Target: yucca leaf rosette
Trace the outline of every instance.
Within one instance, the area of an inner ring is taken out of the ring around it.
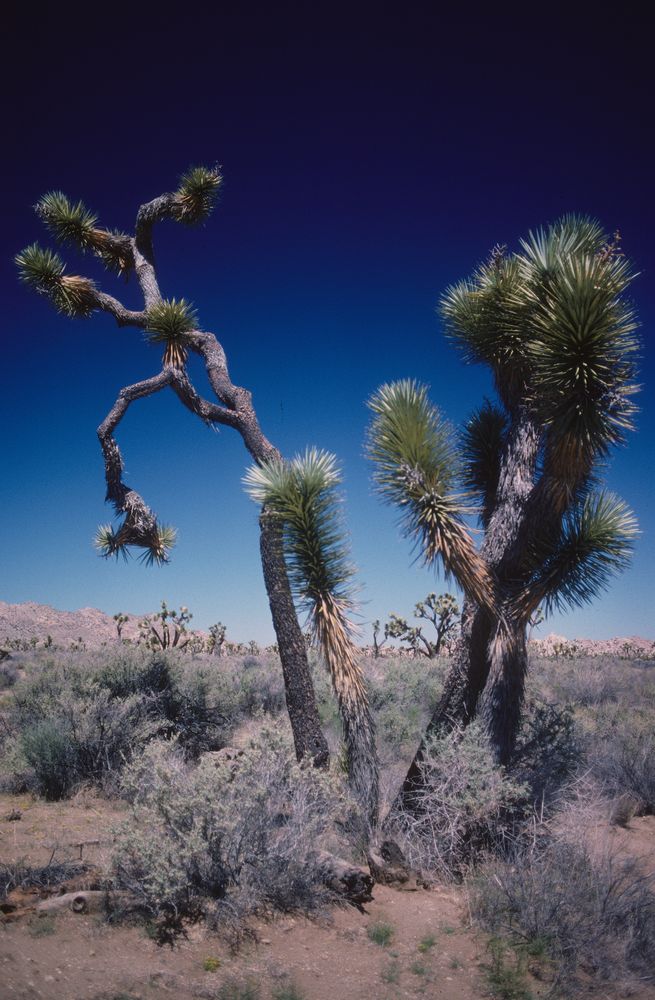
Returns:
[[[215,204],[223,178],[219,168],[208,168],[201,165],[190,169],[182,175],[174,198],[173,213],[176,220],[188,225],[195,225],[205,220],[211,213]]]
[[[47,296],[58,311],[72,317],[87,318],[97,307],[97,290],[93,281],[81,276],[65,274],[65,264],[59,255],[48,249],[41,248],[37,243],[33,243],[18,254],[15,259],[19,272],[20,279],[40,294]]]
[[[179,368],[183,368],[187,359],[188,334],[196,328],[196,315],[190,303],[183,299],[178,300],[174,298],[170,300],[162,300],[150,308],[147,313],[146,336],[150,343],[165,345],[163,360],[163,366],[169,365]]]
[[[429,401],[426,387],[408,379],[383,385],[367,402],[374,416],[368,431],[367,453],[374,465],[374,481],[381,496],[398,509],[404,534],[415,542],[427,565],[442,564],[447,577],[453,574],[464,590],[478,603],[489,608],[494,606],[494,587],[489,571],[474,545],[463,518],[473,511],[457,484],[461,469],[452,430]]]
[[[122,556],[126,560],[129,556],[129,545],[144,549],[139,559],[147,565],[162,565],[169,562],[171,550],[176,542],[177,531],[170,525],[163,525],[158,522],[141,530],[125,521],[117,530],[110,524],[101,525],[98,529],[94,541],[94,545],[100,555],[105,558]]]
[[[97,226],[97,216],[87,209],[81,201],[72,203],[63,192],[55,191],[44,194],[35,207],[37,214],[58,242],[64,245],[72,245],[85,252],[90,251],[100,258],[108,269],[121,274],[126,273],[133,265],[133,255],[131,241],[127,235],[118,231],[108,231]]]
[[[539,566],[533,577],[518,596],[516,603],[521,614],[531,613],[541,605],[546,615],[554,611],[579,607],[592,601],[609,586],[612,576],[624,570],[630,563],[635,541],[639,533],[636,519],[628,506],[622,499],[607,491],[592,491],[568,511],[556,536],[549,539],[542,534],[536,541],[535,563]]]

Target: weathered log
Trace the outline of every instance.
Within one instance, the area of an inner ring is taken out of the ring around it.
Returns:
[[[370,870],[376,882],[380,884],[392,885],[396,888],[408,891],[414,891],[418,889],[417,873],[410,868],[402,851],[395,841],[386,839],[379,845],[372,846],[369,850],[367,858]]]
[[[350,904],[362,910],[363,904],[373,900],[372,890],[376,880],[368,869],[354,865],[322,850],[319,854],[319,860],[325,885],[341,896]]]
[[[99,912],[105,909],[108,901],[108,892],[100,890],[84,890],[51,897],[36,904],[37,915],[46,914],[68,910],[77,913]]]

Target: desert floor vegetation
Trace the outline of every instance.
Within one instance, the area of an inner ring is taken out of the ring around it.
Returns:
[[[655,770],[655,662],[602,656],[533,658],[525,717],[511,768],[496,764],[482,727],[474,724],[430,742],[424,755],[421,808],[393,817],[384,831],[400,847],[411,876],[402,885],[376,885],[364,912],[344,906],[322,865],[326,855],[365,866],[365,844],[344,766],[341,721],[328,676],[311,655],[320,713],[335,762],[329,772],[302,766],[295,758],[278,658],[273,654],[222,656],[121,645],[114,649],[17,651],[5,664],[1,705],[0,942],[10,983],[35,982],[8,955],[31,954],[42,969],[41,995],[68,997],[75,976],[91,996],[157,996],[190,976],[190,996],[324,997],[343,951],[344,973],[355,977],[340,995],[357,997],[356,956],[382,997],[425,995],[448,984],[453,996],[578,996],[582,989],[605,996],[648,996],[655,982],[655,896],[652,883]],[[442,690],[448,659],[393,655],[362,657],[378,739],[384,804],[391,802]],[[146,947],[148,958],[132,976],[121,962],[104,992],[94,960],[118,947],[127,954]],[[77,893],[87,913],[37,908],[56,894]],[[57,941],[69,958],[69,966],[52,950]]]

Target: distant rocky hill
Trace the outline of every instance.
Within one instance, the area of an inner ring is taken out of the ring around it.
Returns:
[[[87,648],[95,648],[117,639],[116,625],[111,616],[93,608],[84,608],[73,612],[60,610],[33,602],[11,604],[0,601],[0,647],[9,640],[29,641],[36,638],[41,645],[50,635],[54,644],[67,648],[72,643],[81,639]],[[530,645],[533,652],[542,656],[575,654],[604,655],[655,658],[655,641],[638,637],[613,638],[609,640],[569,639],[552,634],[542,639],[533,639]],[[122,635],[128,639],[137,639],[139,634],[138,622],[144,615],[132,614],[124,625]],[[398,651],[387,648],[383,651],[389,655]]]
[[[100,647],[103,643],[115,641],[117,637],[116,624],[111,616],[93,608],[84,608],[73,612],[58,610],[49,606],[31,602],[12,604],[0,601],[0,646],[8,640],[28,641],[36,638],[40,644],[50,635],[54,644],[67,647],[73,642],[80,639],[89,648]],[[130,615],[123,628],[123,638],[137,639],[139,633],[138,622],[143,615]]]

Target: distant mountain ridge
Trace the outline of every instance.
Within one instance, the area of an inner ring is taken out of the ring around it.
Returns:
[[[84,608],[74,611],[61,611],[50,606],[31,602],[13,604],[0,601],[0,646],[8,640],[29,641],[35,639],[42,643],[50,635],[54,644],[67,647],[73,642],[81,639],[87,648],[96,648],[117,639],[116,624],[111,616],[95,608]],[[531,643],[531,649],[539,655],[566,654],[566,650],[575,646],[578,652],[589,655],[628,655],[655,658],[655,641],[634,636],[604,640],[577,639],[571,640],[552,634],[544,638],[534,639]],[[123,638],[135,640],[139,635],[139,623],[144,614],[129,614],[122,632]]]
[[[41,643],[50,635],[55,645],[67,645],[79,639],[90,649],[117,639],[116,624],[111,616],[95,608],[84,608],[74,611],[61,611],[50,606],[31,602],[12,604],[0,601],[0,647],[4,641],[37,639]],[[124,638],[136,639],[139,634],[138,622],[144,615],[129,615],[122,632]]]

